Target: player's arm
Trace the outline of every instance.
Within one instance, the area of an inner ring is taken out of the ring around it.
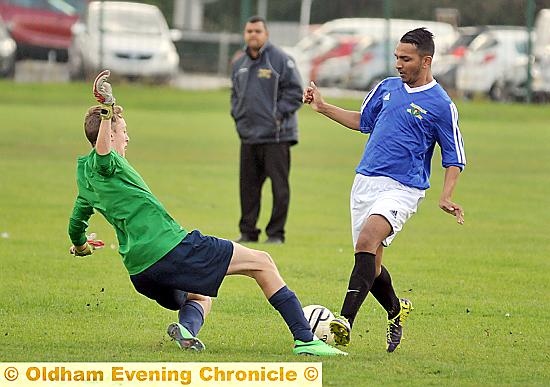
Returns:
[[[88,226],[88,222],[93,213],[93,208],[82,197],[78,196],[74,203],[73,210],[69,220],[68,231],[69,236],[73,245],[70,249],[70,252],[75,255],[87,255],[91,254],[91,249],[88,245],[87,241],[86,230]]]
[[[95,148],[97,155],[107,155],[111,150],[111,120],[113,116],[113,110],[115,102],[112,91],[112,87],[107,81],[110,74],[110,70],[105,70],[98,74],[98,75],[94,81],[93,86],[93,90],[94,96],[101,105],[101,121]]]
[[[344,126],[353,130],[359,130],[360,126],[360,120],[361,116],[360,112],[347,110],[325,102],[319,90],[313,81],[304,91],[303,96],[303,103],[310,104],[313,109],[314,110],[339,123]]]
[[[466,164],[466,159],[463,139],[459,128],[458,115],[458,111],[454,103],[450,103],[446,109],[441,111],[439,115],[439,120],[436,125],[436,139],[441,148],[442,160],[442,165],[445,169],[445,174],[443,187],[439,202],[439,207],[444,211],[456,217],[457,223],[464,224],[464,210],[460,205],[452,201],[452,196],[460,174]]]
[[[96,239],[95,232],[89,235],[85,234],[88,227],[88,222],[94,211],[93,207],[82,197],[78,196],[75,202],[71,216],[69,220],[69,225],[68,230],[69,236],[73,244],[68,251],[75,256],[82,256],[91,255],[95,249],[101,248],[104,246],[104,242]]]
[[[452,201],[452,196],[458,180],[461,170],[458,166],[450,166],[446,168],[445,173],[443,188],[440,198],[439,203],[439,207],[444,211],[456,217],[457,223],[462,224],[464,223],[464,211],[462,206]]]

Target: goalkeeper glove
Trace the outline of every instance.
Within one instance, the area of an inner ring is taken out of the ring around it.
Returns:
[[[97,234],[93,233],[87,236],[87,241],[82,247],[78,248],[73,245],[70,249],[70,253],[75,256],[87,256],[93,254],[95,249],[99,249],[104,247],[104,241],[95,239]]]
[[[75,256],[87,256],[93,254],[93,250],[94,250],[93,246],[89,244],[86,242],[80,249],[75,246],[71,246],[70,251],[71,254]]]
[[[105,70],[98,74],[94,81],[93,86],[93,93],[96,100],[102,105],[100,115],[101,119],[108,120],[112,119],[113,113],[113,107],[116,100],[113,95],[112,90],[112,86],[107,82],[107,78],[111,75],[109,70]]]

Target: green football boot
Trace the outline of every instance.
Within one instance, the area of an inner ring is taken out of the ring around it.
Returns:
[[[190,349],[199,352],[204,350],[205,346],[199,339],[195,337],[184,327],[178,323],[171,323],[167,329],[167,333],[176,343],[180,348],[186,350]]]
[[[327,344],[321,340],[317,339],[309,342],[303,342],[299,340],[295,340],[295,344],[293,349],[293,353],[297,355],[323,356],[347,356],[347,353],[331,346]]]

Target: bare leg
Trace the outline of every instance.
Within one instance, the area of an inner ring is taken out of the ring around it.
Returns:
[[[256,280],[269,302],[282,316],[293,336],[294,340],[298,340],[302,342],[310,342],[315,338],[303,313],[302,307],[294,292],[288,288],[280,275],[274,262],[267,252],[251,249],[234,242],[234,252],[230,264],[228,268],[227,275],[239,274],[248,276]]]
[[[266,252],[252,249],[233,242],[234,250],[230,265],[227,271],[227,275],[234,275],[236,274],[245,275],[252,278],[258,283],[264,294],[268,299],[280,289],[285,286],[285,282],[280,275],[276,266],[270,255]]]

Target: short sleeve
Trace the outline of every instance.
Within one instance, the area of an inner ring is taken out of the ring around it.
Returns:
[[[371,133],[374,127],[376,117],[382,108],[382,98],[379,97],[382,95],[383,84],[384,80],[375,86],[366,96],[362,103],[360,113],[361,111],[360,126],[359,130],[363,133]]]
[[[450,103],[447,110],[441,114],[441,118],[436,126],[438,143],[441,148],[442,160],[442,166],[446,168],[450,166],[456,166],[463,169],[466,164],[466,159],[463,139],[460,130],[458,122],[458,111],[454,103]]]

